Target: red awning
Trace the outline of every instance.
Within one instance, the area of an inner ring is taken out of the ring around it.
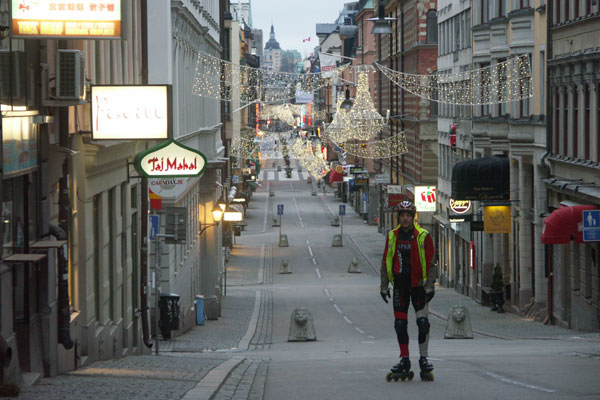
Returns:
[[[581,206],[572,206],[560,208],[552,212],[549,216],[544,219],[544,225],[541,236],[542,243],[547,244],[564,244],[568,243],[572,240],[578,243],[583,243],[583,233],[579,229],[579,225],[582,221],[582,210],[592,210],[598,207],[590,205],[583,205]]]
[[[339,182],[343,182],[343,167],[339,166],[334,167],[329,173],[329,183]]]

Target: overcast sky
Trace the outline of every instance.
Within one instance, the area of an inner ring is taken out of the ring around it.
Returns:
[[[253,28],[263,30],[263,46],[269,38],[271,23],[274,27],[275,37],[283,50],[297,49],[303,57],[308,56],[318,44],[318,39],[316,35],[316,23],[333,23],[339,16],[344,4],[351,0],[251,0]],[[302,42],[310,36],[310,41]]]

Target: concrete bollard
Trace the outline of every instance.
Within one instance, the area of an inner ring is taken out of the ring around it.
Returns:
[[[280,217],[278,216],[274,217],[273,216],[273,220],[272,227],[276,227],[280,226],[281,220],[280,222]]]
[[[337,215],[333,217],[331,222],[331,226],[340,226],[340,220],[339,215],[338,217]]]
[[[280,265],[280,274],[288,274],[292,273],[291,269],[289,267],[289,263],[288,259],[282,259]]]
[[[307,185],[308,184],[312,184],[312,177],[309,176],[306,180]]]
[[[289,244],[288,239],[286,234],[282,234],[279,241],[279,247],[289,247]]]
[[[280,172],[282,171],[282,167],[279,165],[277,165],[277,171]]]
[[[302,168],[300,165],[297,170],[298,172],[302,172]]]
[[[332,246],[333,247],[343,247],[342,237],[341,234],[335,234],[333,239]]]
[[[468,310],[465,306],[459,305],[455,305],[450,310],[447,318],[444,336],[445,339],[473,339],[470,315]]]
[[[348,267],[348,273],[362,273],[358,262],[356,258],[354,257],[350,263]]]
[[[269,191],[269,197],[274,197],[275,195],[275,193],[274,188],[270,188]]]
[[[313,188],[311,192],[311,196],[317,196],[317,192],[316,188]]]
[[[312,315],[307,309],[302,307],[294,310],[291,315],[288,339],[289,342],[304,341],[316,341],[316,332]]]

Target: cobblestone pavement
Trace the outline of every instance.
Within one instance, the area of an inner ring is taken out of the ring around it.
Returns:
[[[240,400],[244,399],[253,400],[263,399],[269,359],[254,359],[246,358],[243,362],[236,367],[215,395],[213,400]]]
[[[28,388],[22,388],[20,398],[25,399],[64,400],[77,399],[141,399],[179,399],[192,388],[213,368],[223,361],[223,357],[200,358],[146,355],[148,356],[132,356],[114,360],[97,362],[87,367],[50,379],[43,379],[40,383]]]

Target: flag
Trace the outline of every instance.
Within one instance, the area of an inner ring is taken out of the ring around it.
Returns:
[[[307,38],[302,40],[303,43],[308,42],[310,42],[311,37],[309,37]]]
[[[163,209],[162,208],[162,197],[157,194],[155,194],[150,188],[149,190],[150,208],[157,210]]]
[[[323,77],[331,77],[333,69],[335,71],[337,61],[339,60],[339,56],[327,53],[319,53],[320,64],[320,68],[323,73]]]

